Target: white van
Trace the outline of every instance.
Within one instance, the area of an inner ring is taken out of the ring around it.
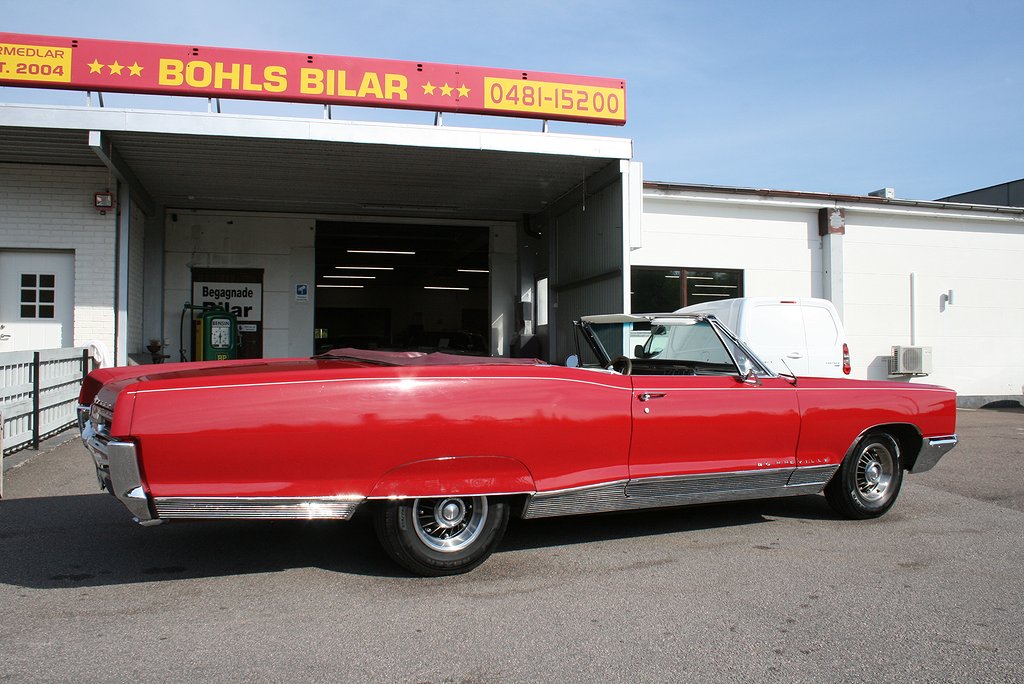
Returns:
[[[843,325],[833,304],[828,300],[812,298],[791,298],[748,297],[721,300],[689,306],[678,310],[683,313],[702,313],[713,314],[730,329],[774,370],[781,373],[791,373],[797,376],[834,377],[848,376],[851,370],[849,350]]]

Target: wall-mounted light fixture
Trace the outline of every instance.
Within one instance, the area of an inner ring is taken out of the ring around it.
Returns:
[[[113,194],[110,192],[96,192],[94,195],[94,207],[99,210],[101,214],[105,214],[107,209],[113,209]]]

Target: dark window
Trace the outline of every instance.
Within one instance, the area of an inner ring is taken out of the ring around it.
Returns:
[[[732,269],[713,270],[709,269],[649,267],[638,267],[631,268],[631,312],[636,313],[662,313],[674,311],[680,308],[705,302],[743,296],[743,271]]]
[[[44,318],[51,319],[55,317],[55,274],[21,274],[20,300],[21,304],[20,309],[21,318]]]

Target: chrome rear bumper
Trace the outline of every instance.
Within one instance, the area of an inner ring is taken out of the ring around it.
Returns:
[[[160,522],[153,513],[149,499],[142,485],[135,444],[131,442],[109,439],[106,435],[96,431],[89,419],[89,407],[80,406],[78,410],[79,425],[83,442],[92,456],[100,486],[105,488],[127,508],[139,524],[155,524]]]
[[[924,438],[920,452],[908,472],[915,473],[924,472],[931,469],[940,459],[943,455],[955,447],[958,443],[958,438],[956,434],[952,435],[929,438]]]

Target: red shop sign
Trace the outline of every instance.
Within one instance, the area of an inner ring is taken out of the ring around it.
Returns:
[[[496,115],[623,125],[626,120],[625,82],[621,79],[604,78],[455,65],[226,48],[189,46],[0,33],[0,85],[130,93],[252,99]]]

